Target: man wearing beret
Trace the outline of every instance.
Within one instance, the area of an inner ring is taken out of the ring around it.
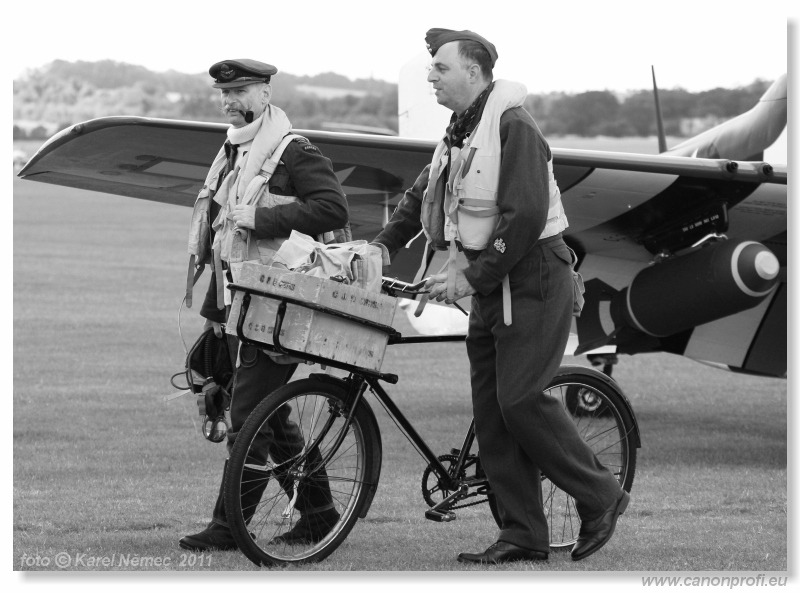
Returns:
[[[450,251],[446,271],[428,278],[429,299],[451,303],[469,295],[472,299],[466,347],[471,367],[472,398],[481,462],[496,498],[501,522],[498,540],[482,553],[460,553],[458,561],[472,563],[548,560],[549,533],[542,502],[540,473],[574,498],[582,523],[571,557],[577,561],[597,551],[609,540],[629,498],[611,472],[594,455],[559,402],[544,395],[543,390],[556,373],[566,347],[573,314],[573,254],[561,238],[567,222],[553,173],[551,150],[530,114],[522,106],[528,92],[522,84],[492,78],[497,52],[493,44],[473,32],[432,29],[425,36],[432,59],[429,76],[438,102],[454,112],[431,161],[402,199],[387,226],[374,240],[384,250],[384,263],[422,229],[431,248]],[[457,270],[456,252],[463,251],[468,265]]]
[[[275,66],[249,59],[219,61],[208,70],[219,92],[222,111],[230,125],[225,143],[211,167],[196,203],[188,249],[198,264],[213,258],[213,274],[200,313],[219,338],[223,335],[221,324],[225,323],[230,295],[224,284],[235,280],[242,261],[268,262],[293,229],[311,236],[328,236],[341,231],[340,239],[347,239],[348,209],[345,196],[328,159],[304,137],[291,136],[291,122],[281,109],[271,104],[271,77],[278,72]],[[298,364],[281,364],[262,350],[246,344],[239,345],[235,337],[227,336],[231,352],[238,357],[230,408],[231,424],[227,434],[229,452],[247,416],[264,397],[287,382]],[[290,531],[280,536],[281,542],[320,541],[339,519],[323,467],[311,481],[302,481],[297,488],[295,507],[300,513],[300,518]],[[211,521],[203,531],[180,539],[180,547],[190,550],[233,549],[237,547],[227,523],[221,485]],[[266,463],[267,452],[279,463],[302,450],[303,441],[296,425],[287,420],[277,421],[262,435],[261,452]],[[242,512],[251,516],[264,488],[242,496]],[[280,163],[268,179],[262,169],[271,157]]]

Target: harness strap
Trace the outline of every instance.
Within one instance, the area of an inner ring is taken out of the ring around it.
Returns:
[[[489,217],[497,215],[499,213],[499,209],[496,205],[488,207],[482,210],[471,210],[463,207],[466,206],[473,206],[482,207],[487,203],[484,201],[475,199],[464,198],[460,199],[457,208],[459,213],[465,214],[470,216],[483,218],[484,217]]]
[[[502,281],[503,316],[504,322],[506,326],[510,326],[512,324],[511,307],[511,296],[509,275],[506,275]]]
[[[193,287],[194,285],[202,274],[205,268],[205,264],[201,263],[199,266],[195,267],[196,255],[192,254],[190,257],[187,275],[187,280],[185,300],[187,308],[191,308],[193,296]]]
[[[304,138],[303,136],[296,134],[287,134],[275,149],[270,157],[264,164],[259,174],[269,180],[280,162],[281,155],[292,140]]]
[[[217,295],[217,307],[221,310],[225,308],[224,295],[224,271],[222,265],[222,261],[218,250],[213,250],[214,272],[215,272]]]
[[[415,277],[414,283],[419,282],[424,274],[428,264],[427,260],[428,244],[426,244],[421,265]],[[417,308],[413,314],[418,318],[422,313],[429,299],[428,293],[422,294]],[[436,274],[440,274],[447,269],[450,262],[449,258]]]
[[[479,207],[489,209],[494,208],[496,209],[497,207],[495,203],[491,203],[491,205],[487,205],[487,200],[483,200],[474,198],[459,198],[458,202],[460,206]]]
[[[457,249],[455,240],[451,239],[449,247],[449,254],[447,264],[447,282],[446,291],[447,299],[453,301],[454,299],[455,280],[456,272],[456,259],[458,250]]]
[[[472,161],[477,148],[470,146],[469,153],[465,163],[462,170],[462,178],[466,176],[471,166]]]
[[[268,180],[272,175],[277,167],[278,163],[279,162],[272,159],[268,159],[265,163],[258,175],[264,177]],[[283,151],[281,148],[281,154]],[[280,149],[281,147],[277,147]]]
[[[424,247],[420,266],[414,278],[414,283],[420,282],[428,266],[427,256],[430,245],[430,239]],[[419,302],[414,314],[417,318],[421,315],[428,301],[428,294],[426,293],[420,296]]]

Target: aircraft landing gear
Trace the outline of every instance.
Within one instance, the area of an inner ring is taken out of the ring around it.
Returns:
[[[607,376],[611,377],[614,365],[618,363],[618,358],[616,354],[612,353],[608,353],[604,354],[593,354],[587,355],[587,358],[594,367],[602,367],[602,372]]]

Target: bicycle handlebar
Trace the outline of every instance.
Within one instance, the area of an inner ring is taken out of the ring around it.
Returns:
[[[426,294],[430,291],[423,289],[428,278],[426,278],[414,284],[410,283],[394,278],[382,277],[382,288],[389,294],[393,296],[398,292],[406,294],[416,295],[421,294]]]

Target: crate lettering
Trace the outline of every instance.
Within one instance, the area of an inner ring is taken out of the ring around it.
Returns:
[[[362,306],[366,306],[374,309],[378,309],[379,307],[378,303],[376,300],[370,299],[366,297],[362,297],[359,303]]]

